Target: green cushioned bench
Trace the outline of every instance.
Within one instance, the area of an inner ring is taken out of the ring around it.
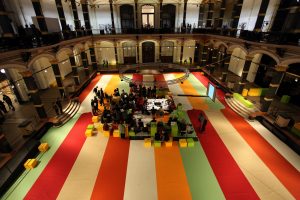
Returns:
[[[94,129],[94,125],[93,124],[89,124],[87,127],[87,129]]]
[[[249,101],[244,98],[241,94],[235,93],[233,94],[233,98],[235,98],[237,100],[241,103],[248,108],[253,108],[254,107],[252,102]]]
[[[189,138],[187,139],[188,147],[194,147],[194,145],[195,143],[193,138]]]
[[[154,141],[154,147],[161,147],[161,141]]]

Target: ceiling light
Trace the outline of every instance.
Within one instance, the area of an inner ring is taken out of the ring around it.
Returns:
[[[0,69],[1,73],[5,73],[5,69],[1,69],[1,71]]]

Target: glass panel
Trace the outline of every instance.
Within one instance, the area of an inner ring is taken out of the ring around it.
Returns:
[[[148,20],[150,27],[154,27],[154,14],[152,14],[148,15],[149,19],[148,18],[149,22]]]

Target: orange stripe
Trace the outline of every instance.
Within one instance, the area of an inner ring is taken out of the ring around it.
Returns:
[[[203,110],[207,110],[208,108],[208,106],[206,102],[205,104],[205,99],[200,97],[187,97],[189,101],[193,107],[194,109]],[[184,94],[193,95],[199,95],[199,94],[195,88],[193,86],[188,80],[186,80],[182,83],[184,84],[178,84],[181,88],[184,93]],[[183,74],[176,73],[175,75],[174,73],[175,78],[179,78],[183,76]]]
[[[192,199],[188,184],[187,179],[179,150],[176,144],[172,147],[164,148],[155,148],[155,152],[156,172],[157,183],[158,199],[162,200],[179,199],[183,199],[185,200]]]

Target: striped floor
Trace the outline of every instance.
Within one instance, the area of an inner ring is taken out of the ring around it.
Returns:
[[[176,96],[181,94],[205,95],[208,80],[199,73],[192,73],[188,79],[182,84],[169,85],[169,89],[173,94],[176,103],[182,103],[186,113],[185,118],[193,124],[195,131],[199,129],[197,117],[201,109],[209,120],[206,130],[203,134],[196,131],[199,140],[193,148],[180,148],[176,145],[170,148],[144,148],[143,141],[132,141],[115,138],[107,138],[99,134],[93,137],[85,138],[84,133],[85,128],[91,121],[91,115],[90,100],[93,96],[92,90],[96,85],[103,88],[106,93],[111,94],[116,87],[129,91],[128,83],[120,80],[118,75],[107,75],[97,76],[79,97],[82,103],[78,114],[64,126],[60,128],[51,128],[41,141],[50,143],[50,150],[38,156],[39,164],[34,170],[25,171],[2,198],[14,200],[23,199],[37,200],[64,199],[100,199],[117,200],[122,199],[133,200],[176,199],[180,200],[195,199],[300,199],[300,190],[298,189],[300,181],[300,157],[279,140],[258,122],[248,122],[228,108],[224,100],[224,93],[218,89],[216,103],[205,97],[194,97]],[[169,80],[182,76],[178,73],[171,73],[162,75],[143,75],[135,74],[126,76],[137,80],[154,81]]]

